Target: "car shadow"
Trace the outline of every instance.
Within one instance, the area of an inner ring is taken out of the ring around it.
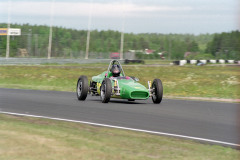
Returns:
[[[127,104],[147,104],[147,103],[136,101],[129,101],[122,99],[117,100],[119,99],[112,99],[107,103],[112,103]],[[88,101],[99,101],[97,102],[102,103],[100,99],[91,99]]]
[[[115,103],[128,104],[145,104],[147,103],[142,103],[137,101],[136,103],[136,101],[132,101],[120,100],[110,100],[109,104],[110,103]]]

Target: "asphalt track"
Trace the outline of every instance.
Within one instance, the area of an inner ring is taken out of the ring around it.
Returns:
[[[62,120],[66,120],[86,123],[89,124],[103,124],[103,126],[118,126],[117,128],[127,129],[159,134],[193,139],[203,141],[201,142],[213,143],[217,142],[217,144],[239,148],[240,125],[239,121],[240,115],[240,106],[235,103],[209,102],[199,101],[181,100],[163,99],[162,103],[157,105],[152,103],[151,99],[144,101],[129,102],[126,100],[113,99],[107,104],[101,103],[100,99],[101,98],[89,95],[85,101],[78,101],[75,93],[71,92],[44,91],[30,90],[10,89],[0,88],[0,113],[14,113],[27,115],[31,115],[54,118]]]

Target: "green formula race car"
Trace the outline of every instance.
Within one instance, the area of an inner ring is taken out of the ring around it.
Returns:
[[[154,79],[152,84],[150,80],[149,82],[148,80],[148,88],[139,83],[137,78],[135,77],[129,77],[125,75],[122,67],[119,61],[115,60],[112,60],[109,65],[108,70],[96,76],[93,76],[89,86],[87,77],[83,75],[79,77],[76,90],[78,100],[85,100],[88,94],[88,93],[93,95],[96,96],[100,96],[102,103],[107,103],[109,102],[111,98],[126,99],[129,101],[140,100],[145,100],[149,98],[149,97],[153,97],[152,98],[153,103],[158,104],[162,101],[163,91],[162,83],[160,79]]]

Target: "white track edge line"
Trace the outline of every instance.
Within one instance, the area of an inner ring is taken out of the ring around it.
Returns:
[[[90,122],[74,120],[58,118],[44,116],[32,115],[28,114],[16,113],[0,111],[0,113],[12,115],[22,116],[38,118],[42,118],[47,119],[56,120],[70,122],[74,122],[79,123],[92,125],[105,127],[121,129],[126,130],[142,132],[154,134],[161,135],[169,136],[174,137],[189,139],[202,141],[215,143],[227,145],[240,147],[240,144],[236,144],[227,142],[220,141],[208,139],[196,137],[187,136],[183,135],[174,134],[161,132],[153,131],[146,130],[140,129],[131,128],[118,126],[103,124]]]

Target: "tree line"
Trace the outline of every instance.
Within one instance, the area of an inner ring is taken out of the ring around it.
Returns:
[[[215,57],[219,58],[228,59],[234,59],[239,60],[240,58],[240,32],[238,31],[233,31],[229,33],[224,32],[220,34],[215,34],[213,40],[208,43],[206,48],[206,52],[209,53]]]
[[[135,50],[137,54],[137,58],[160,58],[159,53],[163,53],[165,58],[176,59],[185,59],[184,55],[187,51],[190,53],[189,57],[194,58],[201,58],[205,56],[213,58],[217,57],[219,58],[223,57],[232,58],[239,56],[239,37],[239,31],[234,31],[229,33],[211,34],[202,34],[198,35],[188,34],[171,34],[149,33],[136,34],[134,33],[124,33],[124,53]],[[22,36],[11,36],[10,43],[10,56],[14,57],[18,56],[18,50],[21,48],[25,48],[28,52],[29,56],[36,57],[46,57],[49,39],[49,26],[43,25],[17,24],[11,24],[11,28],[21,28]],[[53,27],[52,46],[52,57],[84,57],[86,48],[87,30],[81,30],[58,27]],[[90,54],[90,58],[108,58],[110,53],[115,52],[120,52],[121,32],[110,30],[92,30],[91,33],[89,50]],[[4,57],[6,48],[6,36],[0,36],[0,56]],[[149,55],[144,54],[145,49],[155,50],[153,54]],[[0,24],[0,28],[6,28],[8,24]]]

